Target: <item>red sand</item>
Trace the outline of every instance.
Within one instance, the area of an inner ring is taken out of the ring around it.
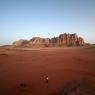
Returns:
[[[91,85],[92,83],[94,87],[95,85],[95,48],[90,48],[74,47],[70,47],[68,48],[51,48],[41,49],[23,50],[19,51],[21,50],[9,50],[11,51],[5,50],[7,51],[1,50],[0,53],[0,95],[59,95],[59,94],[63,88],[65,83],[69,81],[76,80],[82,78],[87,78],[91,81]],[[20,87],[20,83],[23,83],[23,81],[26,85],[26,87]],[[49,79],[48,85],[45,81],[47,80],[45,80],[48,75]]]

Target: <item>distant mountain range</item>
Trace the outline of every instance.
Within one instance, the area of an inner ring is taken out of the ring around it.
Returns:
[[[48,38],[33,37],[32,39],[28,40],[23,40],[23,39],[13,42],[12,47],[15,48],[19,48],[19,47],[23,48],[28,47],[28,48],[37,47],[55,47],[70,46],[83,46],[85,43],[83,38],[81,37],[77,37],[79,36],[75,33],[73,34],[69,34],[65,33],[64,34],[60,34],[58,37],[54,37],[50,39]]]

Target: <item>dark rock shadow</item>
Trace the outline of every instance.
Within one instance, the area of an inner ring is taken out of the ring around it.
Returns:
[[[62,90],[60,95],[95,95],[95,88],[93,88],[89,82],[90,81],[86,78],[82,78],[82,79],[70,81],[71,82],[66,83],[64,87],[63,86],[63,90]]]

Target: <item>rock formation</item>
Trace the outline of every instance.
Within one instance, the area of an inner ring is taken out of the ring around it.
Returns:
[[[33,37],[29,42],[28,47],[48,47],[50,43],[50,39],[48,38],[43,38],[37,37]]]
[[[76,33],[72,34],[63,33],[65,34],[61,34],[57,37],[51,38],[52,39],[46,38],[34,37],[28,41],[26,40],[19,40],[15,42],[14,42],[12,46],[15,47],[30,47],[28,48],[35,47],[53,47],[68,46],[83,46],[84,44],[84,39],[80,37],[78,37]]]
[[[13,42],[12,48],[13,47],[26,47],[27,46],[29,42],[26,40],[20,39],[22,40],[20,40]]]

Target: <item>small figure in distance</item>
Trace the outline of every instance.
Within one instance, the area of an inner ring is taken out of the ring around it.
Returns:
[[[49,80],[48,76],[47,75],[46,80],[47,85]]]

